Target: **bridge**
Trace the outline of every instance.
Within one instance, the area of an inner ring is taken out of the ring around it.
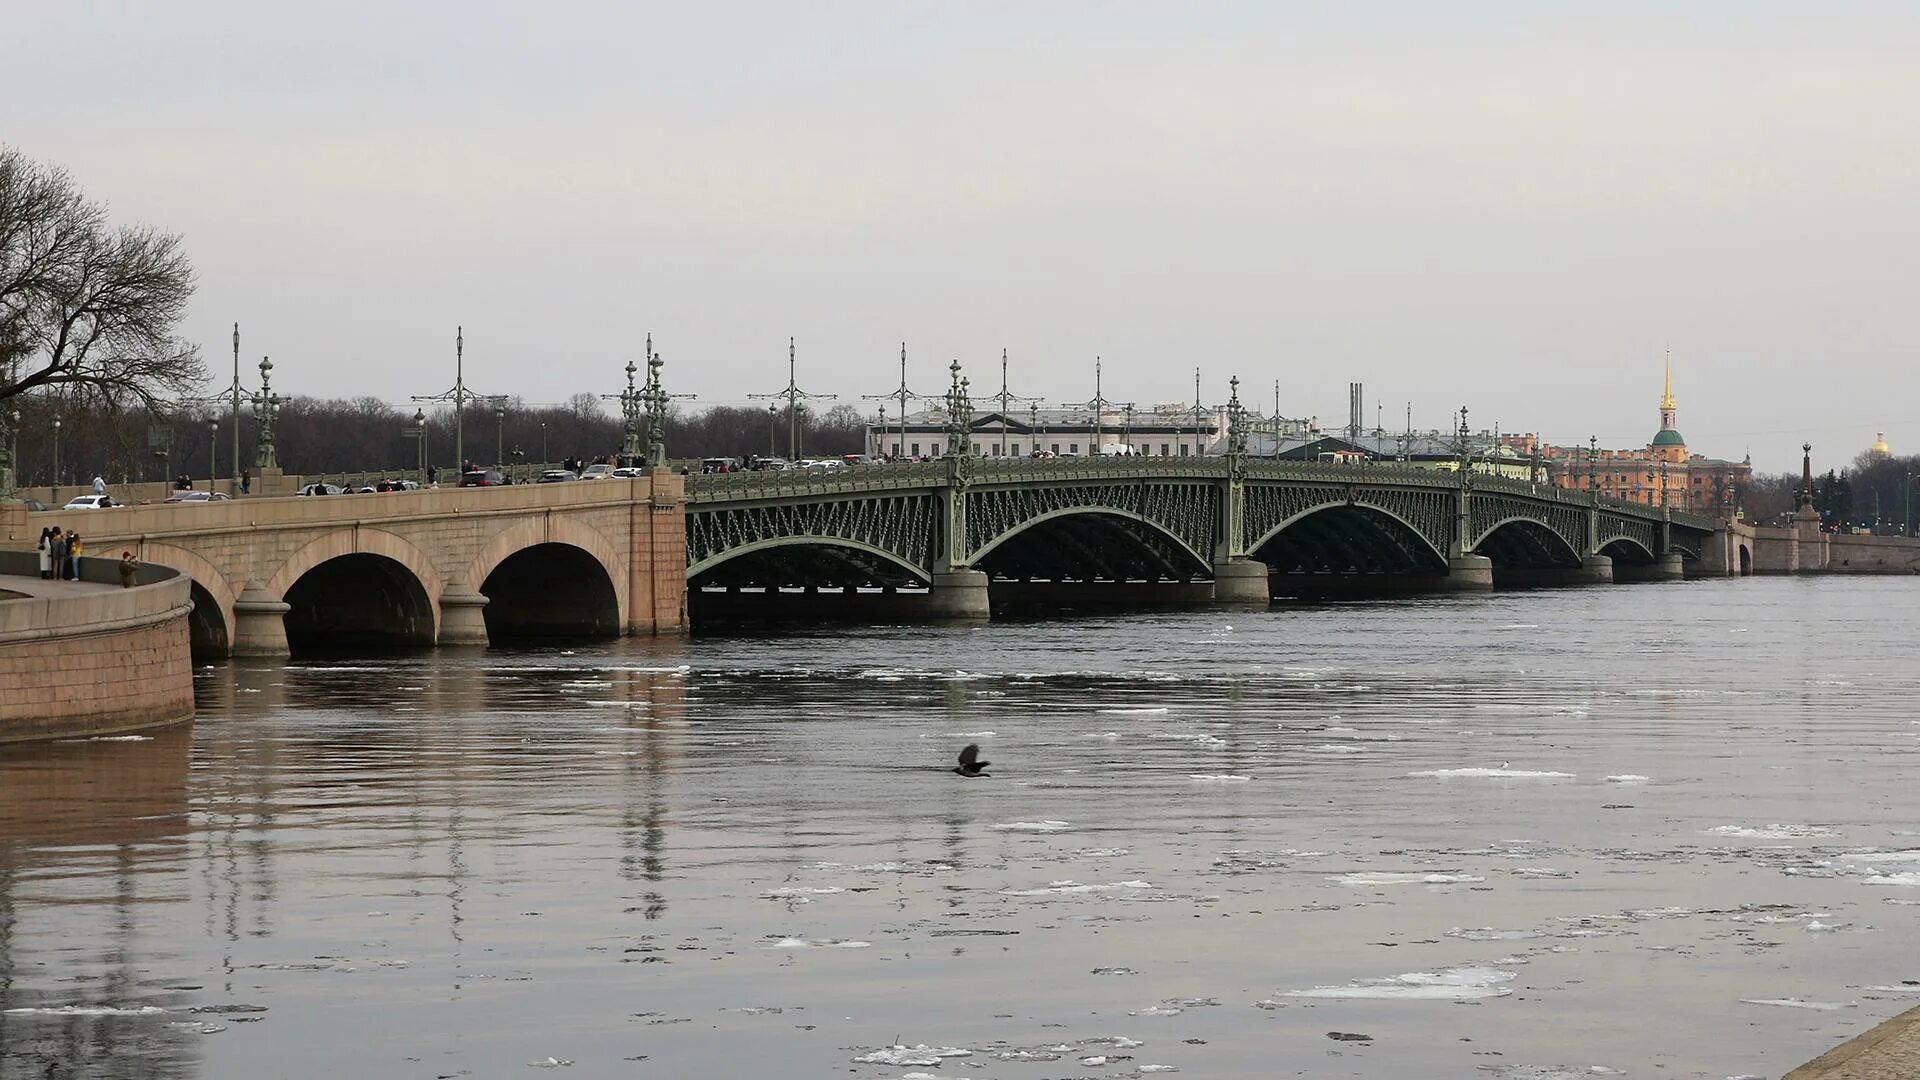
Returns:
[[[1078,603],[1090,597],[1263,605],[1273,596],[1680,578],[1687,560],[1705,572],[1727,572],[1726,533],[1710,521],[1501,477],[1400,467],[1264,461],[1233,454],[1208,458],[988,459],[961,456],[930,462],[684,477],[667,472],[593,482],[122,507],[104,511],[34,513],[0,507],[0,530],[13,548],[31,547],[43,524],[80,530],[94,557],[132,550],[141,561],[173,567],[191,578],[191,635],[197,655],[274,655],[371,645],[479,644],[532,637],[680,632],[703,603],[751,612],[786,600],[816,612],[840,606],[887,615],[982,619],[1001,596]]]
[[[1373,591],[1488,589],[1497,584],[1548,584],[1679,578],[1688,560],[1726,567],[1713,521],[1497,476],[1368,463],[1351,465],[1266,461],[1233,454],[1201,458],[1024,459],[953,457],[937,461],[832,470],[731,473],[687,478],[687,576],[696,604],[701,594],[926,589],[928,615],[978,617],[988,613],[989,593],[1003,585],[1178,584],[1205,588],[1186,595],[1216,602],[1265,604],[1271,596]]]

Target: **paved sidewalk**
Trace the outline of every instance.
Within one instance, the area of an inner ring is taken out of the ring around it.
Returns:
[[[1890,1019],[1863,1034],[1787,1074],[1781,1080],[1913,1080],[1920,1077],[1920,1006]]]
[[[92,593],[119,591],[122,586],[82,581],[66,581],[0,573],[0,590],[19,593],[36,598],[54,598],[86,595]]]

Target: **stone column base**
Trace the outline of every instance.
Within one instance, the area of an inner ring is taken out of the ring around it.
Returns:
[[[934,573],[928,597],[928,616],[939,619],[986,620],[990,618],[988,577],[984,572],[967,569]]]
[[[1217,604],[1266,607],[1270,602],[1268,568],[1264,563],[1248,559],[1234,559],[1213,564],[1214,579],[1212,600]]]
[[[257,583],[249,583],[235,600],[231,653],[235,656],[273,657],[284,658],[290,655],[283,618],[291,606]]]
[[[1678,552],[1671,552],[1658,557],[1654,564],[1652,573],[1648,580],[1661,581],[1679,581],[1684,579],[1684,559]]]
[[[1494,588],[1491,558],[1477,555],[1464,555],[1448,559],[1448,567],[1445,588],[1450,591],[1489,591]]]
[[[1612,557],[1604,555],[1589,555],[1582,558],[1581,566],[1576,579],[1579,583],[1590,584],[1611,584],[1614,580],[1614,569]]]
[[[484,609],[489,599],[464,582],[453,582],[445,588],[440,598],[440,623],[437,644],[442,645],[488,645],[490,641],[484,617]]]

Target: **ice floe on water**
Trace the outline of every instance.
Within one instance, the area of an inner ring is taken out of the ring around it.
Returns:
[[[1774,999],[1740,999],[1741,1003],[1753,1005],[1787,1007],[1819,1011],[1836,1011],[1857,1007],[1857,1002],[1833,1002],[1806,1000],[1790,997]]]
[[[1620,774],[1603,777],[1606,782],[1618,784],[1642,784],[1650,782],[1650,778],[1646,776],[1637,774]]]
[[[1540,778],[1573,778],[1575,774],[1556,771],[1541,771],[1504,768],[1467,767],[1465,768],[1426,770],[1407,773],[1407,777],[1431,777],[1440,778],[1463,777],[1489,777],[1535,779]]]
[[[997,737],[997,733],[989,730],[983,731],[957,732],[942,733],[936,736],[921,736],[924,737],[957,738],[977,739]]]
[[[811,939],[783,936],[765,943],[762,948],[773,949],[803,949],[826,948],[856,949],[871,947],[871,942],[841,939]]]
[[[1920,871],[1905,872],[1888,874],[1876,874],[1863,879],[1862,884],[1871,886],[1920,887]]]
[[[1069,821],[1048,819],[1039,821],[1020,821],[1005,823],[996,823],[989,826],[996,831],[1030,833],[1056,833],[1069,831],[1073,828]]]
[[[1403,884],[1444,885],[1485,882],[1484,876],[1462,873],[1440,873],[1361,871],[1328,877],[1330,880],[1342,885],[1355,886],[1370,886]]]
[[[18,1009],[0,1009],[0,1015],[11,1017],[157,1017],[166,1011],[157,1005],[54,1005],[54,1007],[22,1007]]]
[[[896,1044],[889,1047],[880,1048],[852,1058],[853,1063],[907,1066],[940,1066],[945,1059],[974,1055],[974,1050],[952,1047],[935,1047],[924,1044],[909,1046]]]
[[[1822,825],[1795,825],[1772,823],[1759,826],[1737,825],[1723,825],[1710,828],[1704,831],[1710,835],[1754,839],[1786,840],[1825,837],[1833,835],[1833,829]]]
[[[1081,895],[1132,890],[1144,890],[1156,888],[1152,883],[1141,880],[1133,880],[1101,884],[1085,884],[1070,880],[1060,880],[1043,887],[1028,889],[1002,889],[998,895],[1030,897],[1056,895]]]
[[[1572,877],[1572,872],[1550,867],[1517,867],[1508,871],[1515,876],[1538,879],[1563,879]]]
[[[1079,738],[1116,740],[1122,737],[1119,732],[1107,731],[1109,732],[1089,733],[1082,733]]]
[[[781,887],[765,891],[760,894],[761,898],[786,900],[799,899],[804,900],[813,896],[837,894],[845,892],[844,888],[827,886],[829,887]]]
[[[1445,936],[1470,941],[1503,941],[1536,939],[1545,936],[1538,930],[1511,930],[1488,927],[1470,928],[1454,927],[1445,932]]]
[[[1488,967],[1459,967],[1430,972],[1408,973],[1380,979],[1365,979],[1343,986],[1324,986],[1280,992],[1279,998],[1336,999],[1427,1000],[1468,1001],[1504,996],[1512,992],[1502,984],[1518,978],[1517,973]],[[1282,1003],[1270,999],[1256,1004],[1271,1008]]]
[[[1250,776],[1233,774],[1190,774],[1190,779],[1202,782],[1243,782],[1251,780]]]
[[[1610,1068],[1603,1065],[1481,1065],[1487,1073],[1503,1080],[1591,1080],[1596,1076],[1625,1076],[1618,1068]]]
[[[1161,706],[1151,707],[1110,707],[1097,710],[1099,714],[1106,715],[1137,716],[1158,715],[1169,714],[1170,708]]]

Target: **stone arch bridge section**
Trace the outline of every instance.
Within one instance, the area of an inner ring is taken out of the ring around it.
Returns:
[[[645,477],[573,483],[314,497],[251,498],[205,504],[135,506],[95,512],[78,524],[95,552],[133,551],[141,561],[173,567],[190,579],[194,608],[190,623],[196,653],[254,655],[398,645],[477,644],[519,637],[675,632],[685,628],[685,500],[681,477],[659,470]]]

